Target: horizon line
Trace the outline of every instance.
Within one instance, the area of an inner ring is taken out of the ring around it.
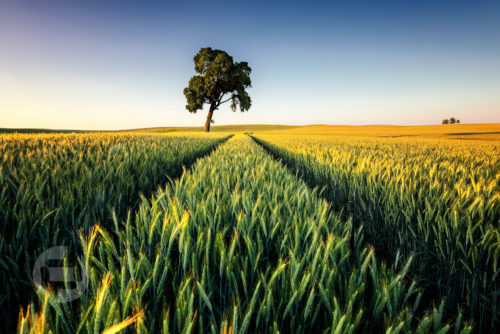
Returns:
[[[236,126],[271,126],[294,127],[328,126],[335,127],[374,127],[378,126],[383,127],[383,126],[390,127],[402,127],[407,128],[414,127],[437,126],[442,126],[446,125],[450,126],[471,125],[479,125],[488,124],[492,125],[497,124],[500,126],[500,122],[465,123],[450,124],[420,124],[410,125],[388,124],[328,124],[324,123],[306,124],[278,124],[264,123],[242,124],[226,124],[212,125],[212,128]],[[156,129],[168,129],[191,128],[198,128],[203,129],[203,126],[170,126],[156,126],[135,128],[117,129],[89,129],[67,128],[24,128],[20,127],[10,128],[0,128],[0,133],[7,131],[52,131],[50,130],[59,131],[95,132],[121,132]]]

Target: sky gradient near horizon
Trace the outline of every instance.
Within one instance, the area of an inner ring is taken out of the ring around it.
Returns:
[[[209,46],[227,51],[237,61],[247,61],[252,68],[252,87],[249,92],[254,104],[248,113],[232,113],[227,105],[214,113],[215,124],[398,124],[402,125],[437,124],[444,118],[453,116],[465,123],[500,122],[500,1],[244,1],[99,1],[0,1],[0,127],[79,129],[120,129],[161,126],[203,126],[207,110],[193,114],[186,111],[183,90],[194,73],[192,57],[202,47]]]

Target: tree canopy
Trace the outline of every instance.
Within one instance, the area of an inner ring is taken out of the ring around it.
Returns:
[[[209,131],[213,113],[221,104],[231,101],[231,110],[236,111],[239,106],[241,112],[247,111],[251,106],[251,99],[245,89],[252,86],[250,77],[251,69],[247,62],[234,62],[233,58],[224,51],[207,47],[201,49],[194,57],[196,75],[191,78],[188,85],[184,90],[187,102],[186,109],[190,112],[195,113],[199,110],[203,109],[204,104],[208,104],[210,107],[205,126],[205,131]]]

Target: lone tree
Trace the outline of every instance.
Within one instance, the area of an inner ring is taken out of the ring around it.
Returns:
[[[241,112],[247,111],[251,106],[251,99],[245,89],[252,86],[250,77],[251,69],[246,62],[234,62],[232,57],[225,52],[208,47],[202,49],[194,56],[195,70],[197,74],[190,79],[189,84],[184,90],[187,101],[186,109],[190,112],[195,113],[199,110],[202,110],[204,104],[209,104],[209,109],[204,130],[209,133],[212,120],[213,113],[222,104],[231,100],[231,109],[235,112],[238,106]]]
[[[442,122],[442,124],[449,124],[449,120],[448,119],[444,119]]]

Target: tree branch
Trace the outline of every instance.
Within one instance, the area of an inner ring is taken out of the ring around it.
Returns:
[[[221,102],[219,101],[222,99],[222,95],[220,100],[219,98],[219,100],[217,106],[218,107],[222,104],[227,102],[231,100],[232,98],[233,97],[228,98],[228,99]]]

